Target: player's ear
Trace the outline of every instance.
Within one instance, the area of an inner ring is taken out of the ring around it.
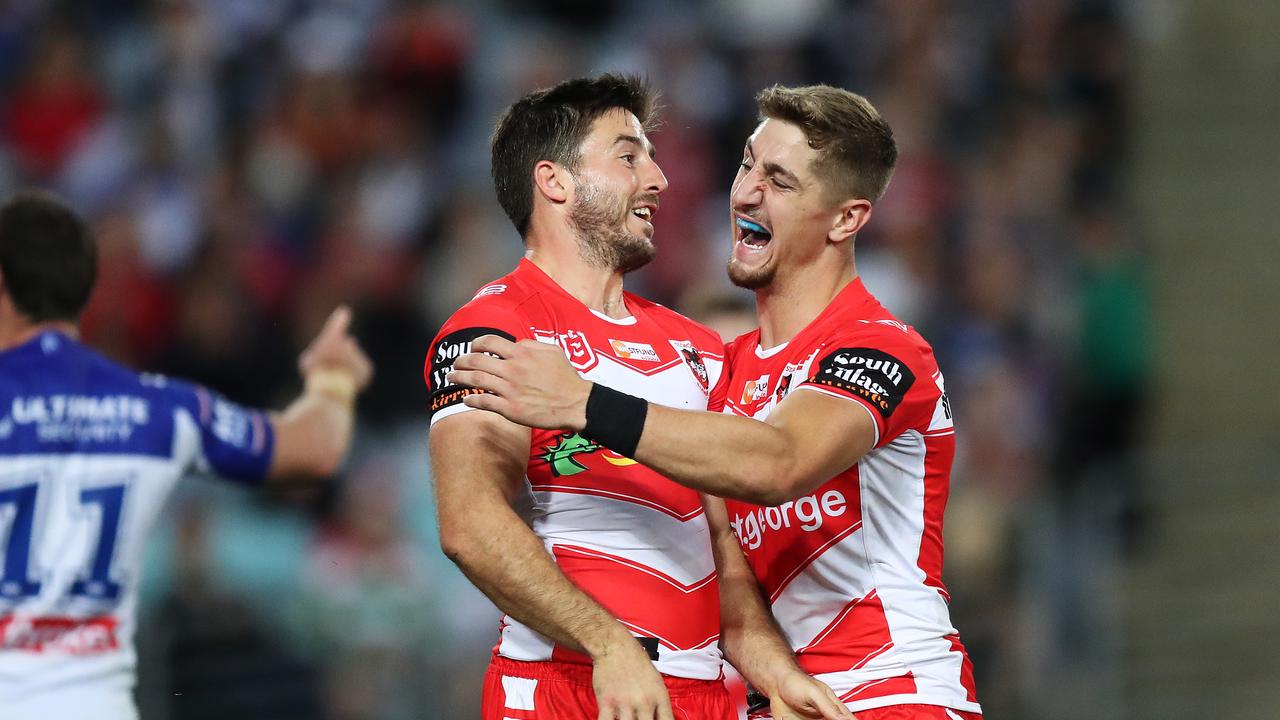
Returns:
[[[537,190],[540,194],[553,203],[560,204],[569,200],[573,186],[570,174],[566,168],[559,164],[548,160],[544,160],[537,163],[534,168],[534,183]]]
[[[837,244],[853,238],[860,229],[869,221],[872,211],[872,205],[867,199],[855,198],[844,201],[835,208],[831,227],[828,234],[828,241]]]

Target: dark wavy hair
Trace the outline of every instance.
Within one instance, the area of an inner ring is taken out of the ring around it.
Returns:
[[[571,79],[549,88],[531,92],[513,103],[498,120],[491,141],[491,171],[498,202],[523,238],[528,232],[533,205],[533,168],[538,162],[549,160],[574,170],[580,159],[580,148],[594,121],[609,110],[620,109],[633,113],[647,131],[656,120],[656,95],[644,79],[630,75],[603,74],[596,77]]]

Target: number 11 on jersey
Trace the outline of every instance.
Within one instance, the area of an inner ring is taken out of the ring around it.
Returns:
[[[3,552],[3,563],[0,567],[0,601],[19,601],[39,594],[42,586],[41,580],[32,577],[31,561],[33,540],[36,534],[35,520],[39,483],[33,483],[0,490],[0,548]],[[124,504],[126,485],[116,484],[82,488],[78,495],[79,507],[84,511],[96,505],[100,519],[96,541],[92,545],[85,571],[70,585],[69,596],[114,602],[120,598],[121,585],[109,577],[120,531],[120,521]],[[93,514],[83,511],[75,517],[75,521],[86,522]]]

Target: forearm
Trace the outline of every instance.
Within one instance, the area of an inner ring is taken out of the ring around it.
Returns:
[[[650,403],[642,434],[634,458],[669,478],[700,492],[767,505],[780,503],[797,495],[793,446],[780,429],[753,419],[733,415],[679,410]]]
[[[775,696],[779,679],[791,672],[800,672],[793,653],[771,612],[755,578],[742,554],[737,538],[728,528],[722,509],[717,512],[708,505],[708,516],[713,528],[713,549],[719,575],[721,614],[721,645],[727,660],[758,690],[771,697]]]
[[[523,490],[525,462],[529,445],[529,431],[488,413],[466,413],[439,421],[431,430],[430,444],[435,496],[442,549],[480,590],[504,612],[556,642],[599,659],[623,642],[629,651],[640,650],[625,627],[561,573],[541,541],[511,507],[512,500]]]
[[[335,473],[344,458],[350,444],[354,429],[354,413],[355,385],[337,382],[343,375],[338,371],[316,372],[308,377],[303,393],[282,411],[272,417],[277,435],[277,445],[271,474],[272,478],[293,477],[301,474],[324,477]]]
[[[722,631],[722,647],[726,658],[752,686],[769,697],[775,696],[779,680],[788,673],[801,672],[792,650],[787,644],[781,630],[765,605],[753,580],[748,583],[739,583],[737,588],[731,587],[734,583],[722,583],[721,588],[723,626]]]
[[[564,575],[544,548],[542,543],[510,509],[491,507],[481,511],[473,511],[449,524],[442,516],[442,542],[446,553],[472,582],[503,612],[558,643],[598,659],[623,643],[635,643],[626,628]]]

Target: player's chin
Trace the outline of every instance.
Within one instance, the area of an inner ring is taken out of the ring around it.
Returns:
[[[619,271],[625,273],[641,268],[653,260],[656,255],[656,247],[649,237],[632,235],[617,248],[616,266]]]
[[[754,290],[764,288],[772,283],[776,272],[776,266],[771,261],[760,264],[751,264],[743,261],[737,257],[730,257],[727,266],[727,273],[730,280],[734,285],[745,289]]]

